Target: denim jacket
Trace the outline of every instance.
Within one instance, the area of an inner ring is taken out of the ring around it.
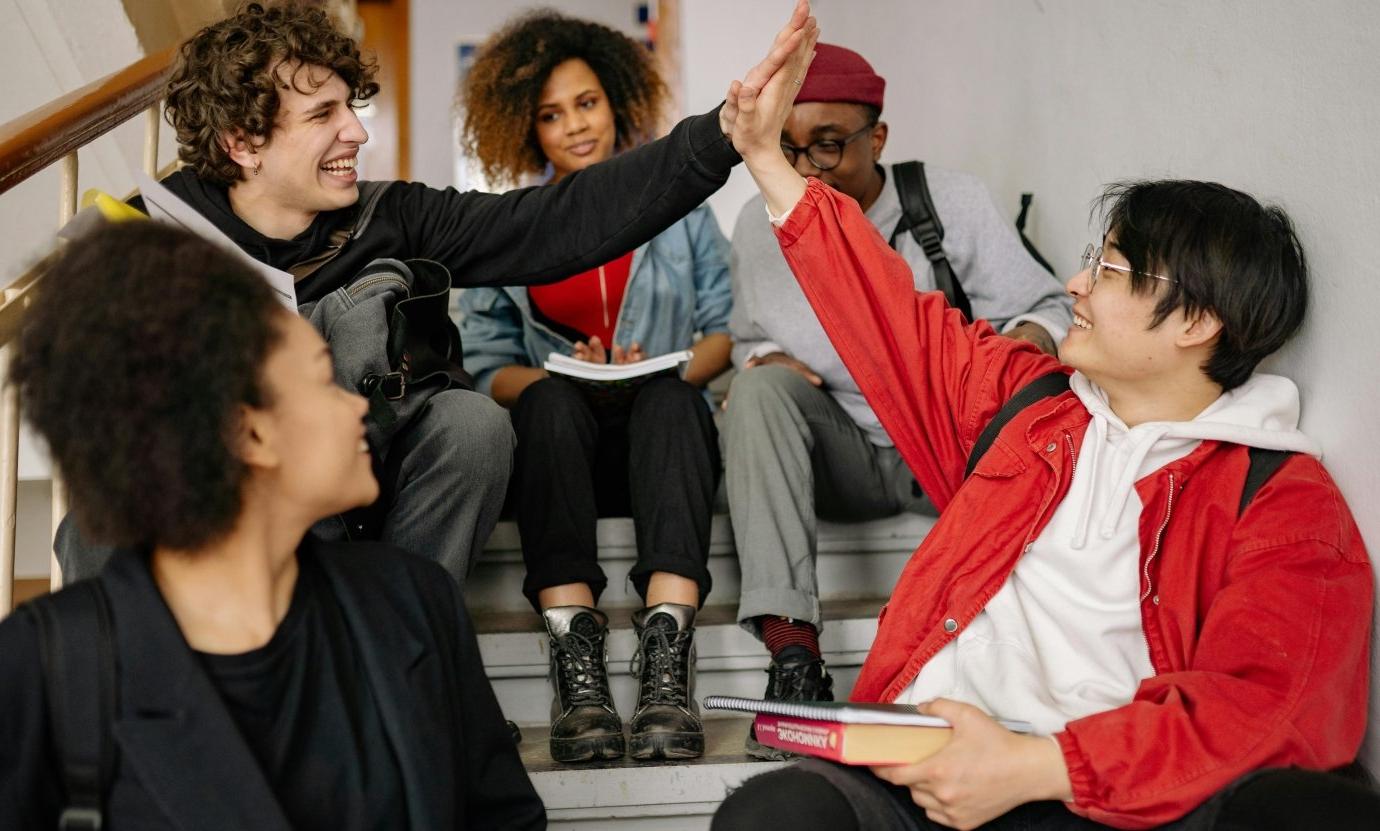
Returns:
[[[638,342],[648,357],[689,348],[698,334],[727,333],[732,300],[727,258],[728,244],[708,206],[701,205],[634,252],[628,281],[614,330],[614,343],[626,348]],[[465,369],[474,376],[477,391],[491,395],[493,375],[501,368],[512,364],[540,367],[551,353],[571,354],[573,342],[534,319],[525,287],[478,287],[462,290],[459,301]]]

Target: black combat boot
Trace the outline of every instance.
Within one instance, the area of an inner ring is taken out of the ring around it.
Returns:
[[[633,675],[639,679],[638,703],[630,724],[630,757],[640,761],[696,758],[704,753],[704,730],[694,696],[695,653],[693,624],[696,612],[693,606],[670,603],[662,603],[634,612],[633,621],[639,645],[632,667]]]
[[[546,609],[542,614],[550,639],[550,678],[554,692],[550,738],[550,749],[553,760],[560,762],[580,762],[621,758],[626,752],[621,720],[615,709],[610,691],[606,665],[607,616],[597,610],[581,606],[562,606]]]
[[[774,657],[767,670],[769,679],[764,699],[776,701],[833,701],[833,679],[826,670],[823,659],[815,656],[802,646],[788,646]],[[761,744],[756,740],[755,729],[751,728],[746,743],[746,753],[757,758],[773,760],[782,760],[793,758],[794,754]]]

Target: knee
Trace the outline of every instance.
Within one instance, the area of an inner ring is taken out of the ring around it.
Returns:
[[[511,456],[517,440],[507,411],[487,396],[464,390],[449,390],[433,396],[429,403],[427,417],[429,424],[428,434],[440,452],[490,456]]]
[[[726,416],[730,421],[738,421],[788,406],[794,398],[814,388],[808,381],[792,369],[778,365],[765,365],[751,368],[740,372],[735,375],[729,389]]]
[[[678,418],[687,415],[697,415],[700,410],[708,414],[707,404],[700,390],[691,384],[679,378],[669,377],[662,377],[648,380],[639,391],[632,405],[633,417],[651,417],[659,420],[667,418]]]
[[[752,778],[728,795],[712,819],[711,831],[745,831],[755,829],[780,827],[801,831],[819,830],[844,831],[857,828],[857,819],[844,796],[823,777],[816,774],[788,767]]]
[[[528,385],[520,395],[515,405],[513,418],[522,428],[540,425],[540,429],[546,430],[570,423],[572,413],[588,409],[582,393],[573,383],[558,377],[547,377]]]

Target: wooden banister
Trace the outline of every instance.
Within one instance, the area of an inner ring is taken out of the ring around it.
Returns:
[[[0,193],[4,192],[155,104],[162,96],[165,82],[172,69],[177,47],[170,47],[55,100],[0,127]]]

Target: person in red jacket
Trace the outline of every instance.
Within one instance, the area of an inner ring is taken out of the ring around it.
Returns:
[[[916,293],[909,270],[851,201],[793,171],[777,147],[782,114],[744,93],[733,140],[765,198],[783,252],[823,327],[941,518],[901,574],[853,693],[854,700],[908,702],[954,725],[947,747],[920,763],[859,770],[812,760],[752,780],[726,800],[713,827],[868,828],[1227,828],[1377,827],[1380,796],[1338,777],[1268,769],[1324,771],[1353,763],[1365,729],[1373,574],[1358,528],[1311,441],[1297,430],[1299,399],[1292,381],[1254,371],[1300,327],[1307,304],[1307,264],[1288,215],[1223,185],[1188,180],[1112,185],[1102,197],[1104,232],[1067,284],[1075,319],[1056,359],[948,309],[939,293]],[[1068,375],[1069,388],[1018,409],[966,475],[978,437],[1008,401],[1033,381],[1053,373]],[[1242,495],[1252,455],[1262,451],[1283,452],[1285,460],[1244,505]],[[1034,734],[1008,732],[993,717],[1030,721]]]

